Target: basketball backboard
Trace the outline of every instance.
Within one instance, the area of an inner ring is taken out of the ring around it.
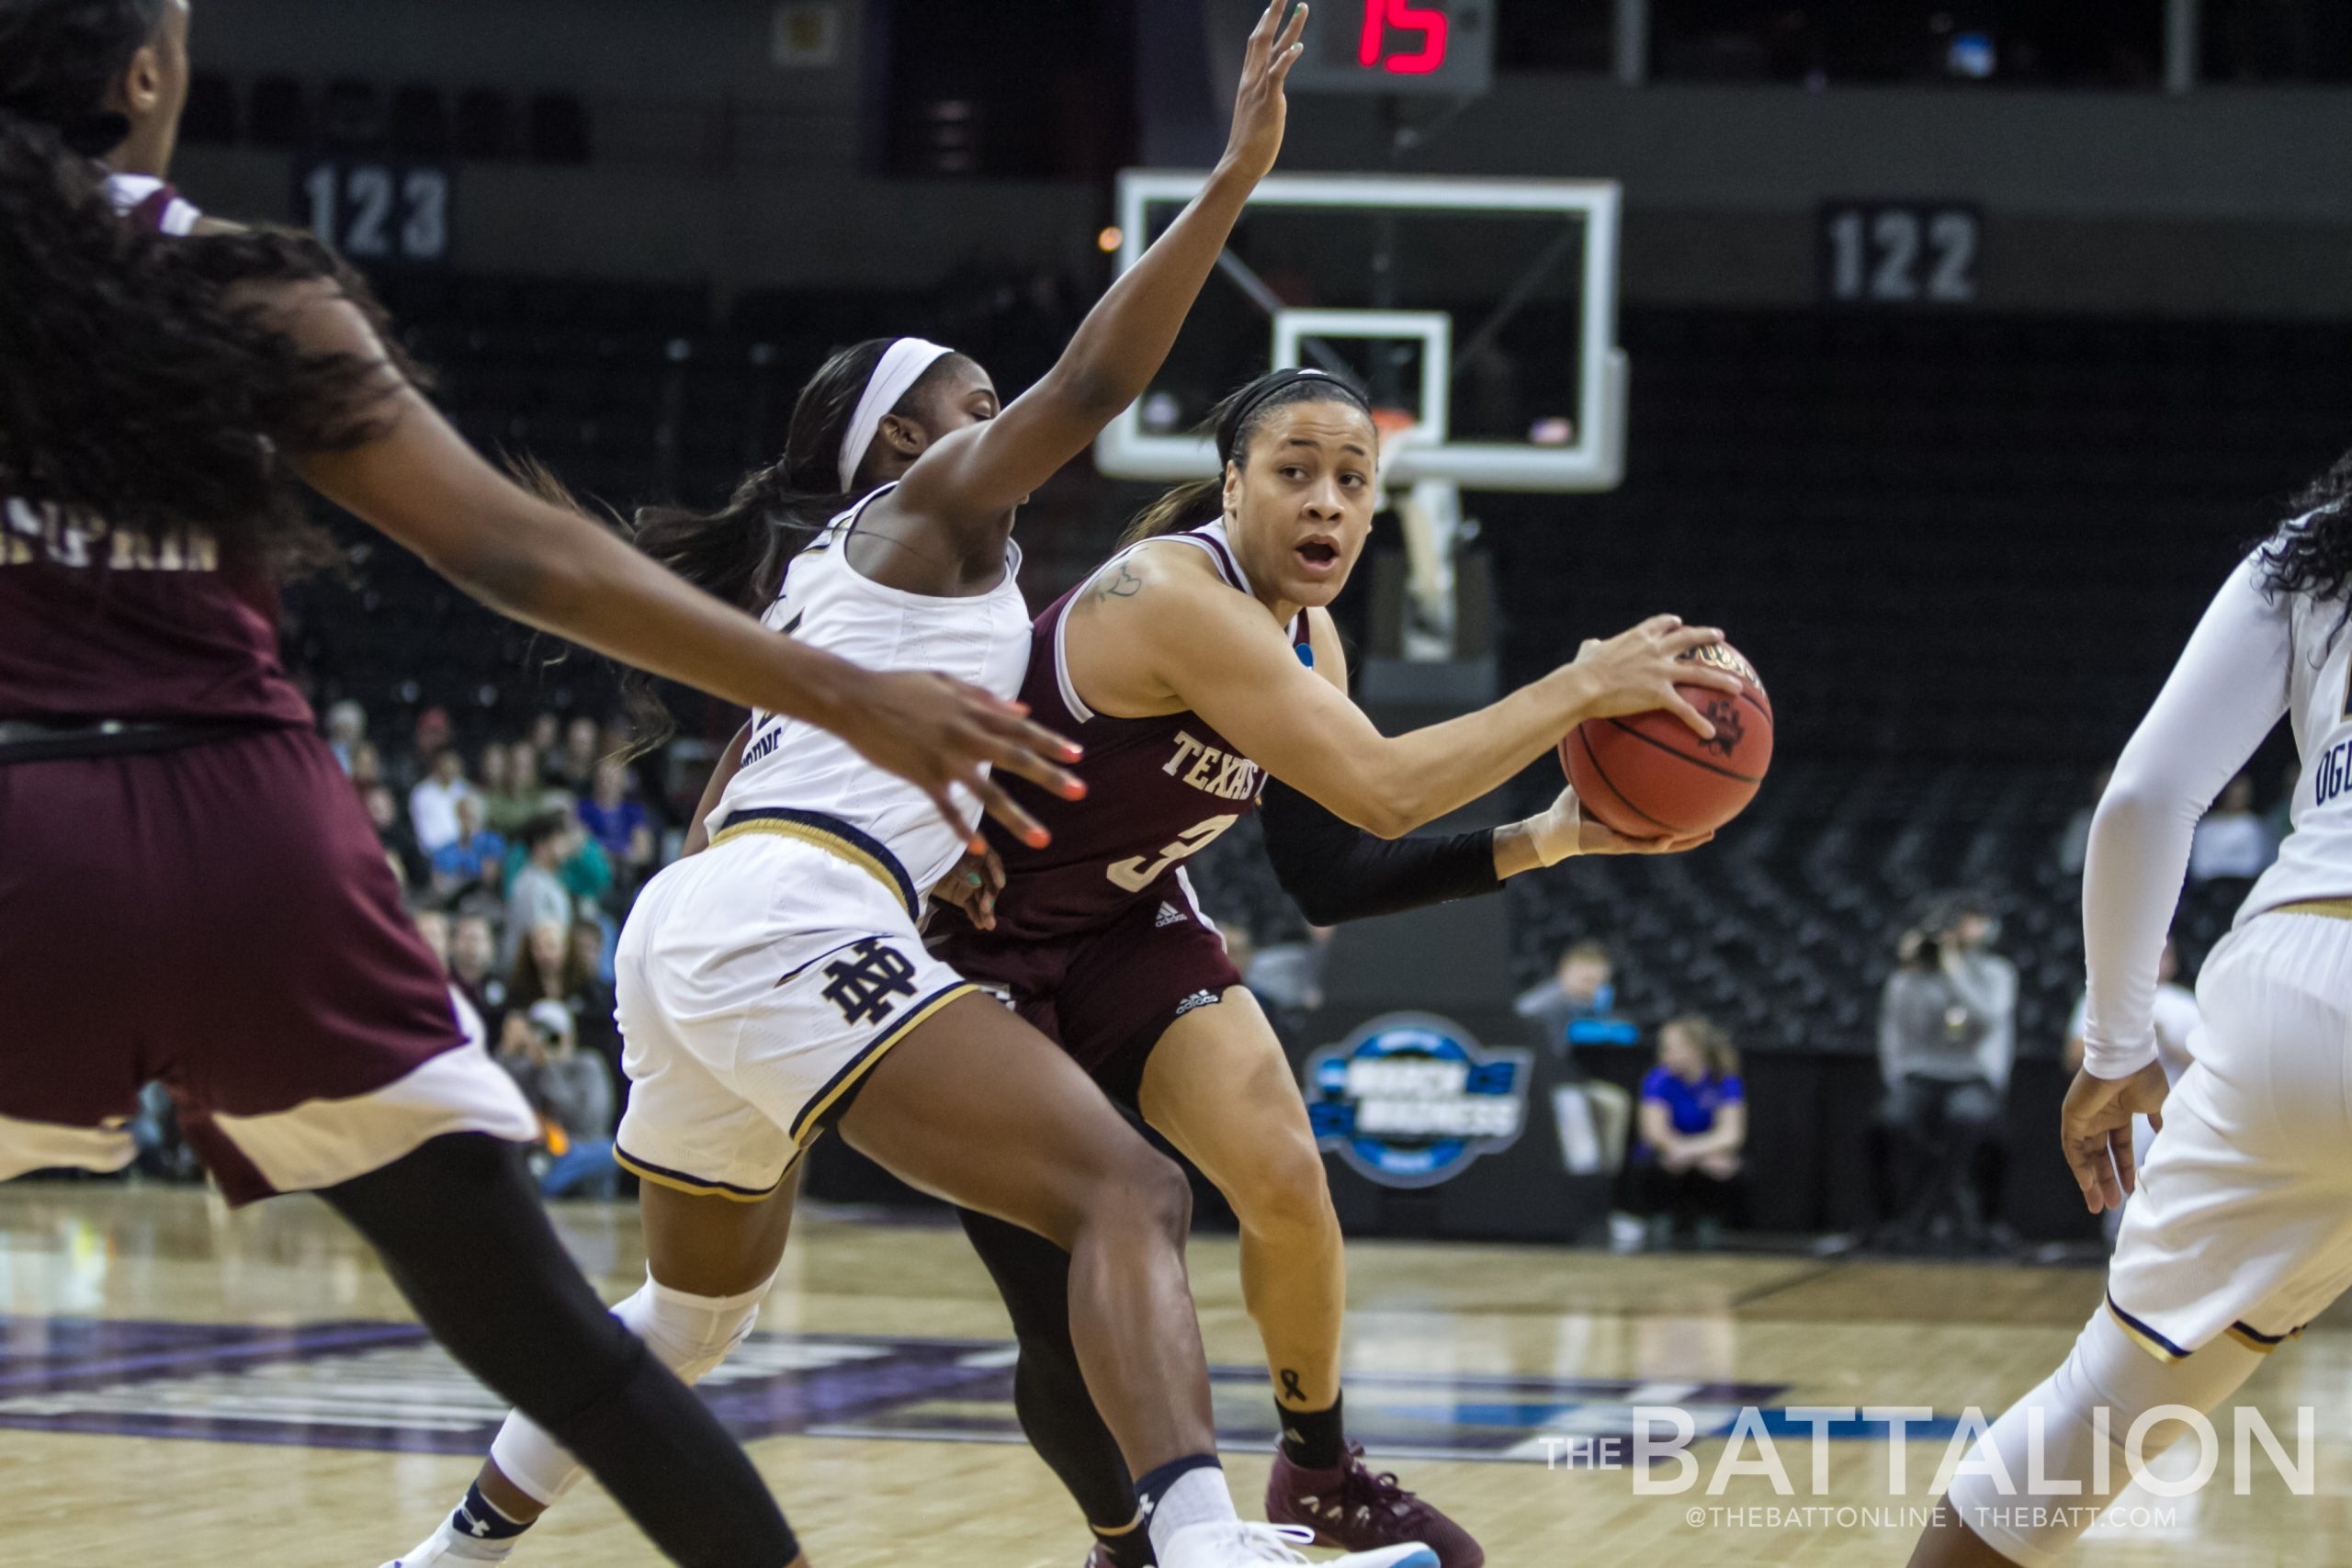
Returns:
[[[1159,378],[1097,443],[1098,466],[1114,477],[1163,482],[1214,473],[1214,451],[1193,430],[1218,397],[1275,366],[1311,364],[1349,374],[1370,388],[1375,403],[1408,412],[1421,427],[1387,477],[1403,483],[1442,479],[1469,490],[1589,491],[1613,488],[1623,477],[1627,366],[1615,343],[1621,191],[1615,184],[1395,175],[1274,175],[1261,184]],[[1121,175],[1119,271],[1125,272],[1202,187],[1206,175],[1188,171],[1129,170]]]

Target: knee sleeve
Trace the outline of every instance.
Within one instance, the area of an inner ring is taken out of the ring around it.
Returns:
[[[656,1357],[684,1382],[694,1385],[717,1367],[746,1338],[756,1322],[759,1307],[774,1283],[772,1279],[746,1293],[727,1297],[696,1296],[662,1285],[649,1275],[645,1286],[614,1308],[614,1315],[642,1339]]]
[[[648,1350],[686,1384],[695,1384],[713,1370],[749,1335],[773,1280],[742,1295],[720,1298],[695,1296],[661,1285],[649,1275],[644,1287],[612,1309],[613,1315],[646,1344]],[[491,1445],[490,1457],[502,1474],[527,1495],[550,1506],[575,1483],[582,1470],[577,1461],[543,1429],[518,1412],[510,1414]]]
[[[2020,1568],[2043,1568],[2090,1526],[2099,1508],[2131,1483],[2126,1445],[2135,1422],[2160,1406],[2178,1406],[2208,1415],[2233,1395],[2262,1360],[2259,1354],[2224,1337],[2178,1360],[2163,1361],[2133,1343],[2103,1305],[2086,1325],[2067,1359],[2052,1375],[2004,1414],[1976,1445],[1950,1488],[1949,1502],[1973,1535]],[[2142,1459],[2154,1460],[2143,1437]]]

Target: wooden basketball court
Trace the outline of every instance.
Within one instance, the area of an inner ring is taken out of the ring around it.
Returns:
[[[1357,1433],[1483,1538],[1496,1568],[1902,1563],[1953,1421],[1972,1404],[1994,1413],[2053,1367],[2100,1296],[2098,1270],[1732,1257],[1626,1258],[1545,1249],[1365,1243],[1352,1249],[1350,1411]],[[292,1199],[232,1214],[200,1192],[92,1184],[0,1187],[0,1562],[17,1568],[171,1563],[268,1568],[371,1568],[419,1539],[470,1477],[498,1405],[420,1338],[374,1258],[315,1201]],[[822,1568],[934,1561],[987,1568],[1079,1568],[1088,1538],[1045,1467],[1011,1437],[1005,1315],[956,1230],[804,1213],[758,1337],[707,1393],[740,1432]],[[2248,1492],[2233,1495],[2226,1423],[2219,1479],[2194,1496],[2125,1500],[2172,1516],[2140,1530],[2100,1526],[2073,1561],[2112,1568],[2352,1562],[2352,1420],[2341,1393],[2352,1371],[2352,1339],[2323,1328],[2279,1352],[2245,1395],[2292,1449],[2297,1405],[2316,1409],[2316,1495],[2295,1496],[2256,1449]],[[1738,1407],[1931,1406],[1945,1425],[1906,1443],[1907,1496],[1892,1495],[1883,1428],[1845,1430],[1826,1442],[1826,1490],[1813,1494],[1813,1449],[1802,1431],[1777,1443],[1796,1495],[1753,1475],[1705,1495],[1725,1442],[1698,1441],[1699,1483],[1679,1495],[1636,1495],[1630,1470],[1546,1465],[1625,1430],[1633,1405],[1681,1405],[1706,1431],[1726,1431]],[[1200,1236],[1191,1253],[1231,1472],[1250,1513],[1263,1482],[1268,1403],[1228,1238]],[[615,1568],[656,1558],[592,1483],[566,1500],[513,1559],[519,1568]],[[574,1253],[611,1297],[635,1288],[643,1258],[630,1206],[585,1204],[559,1211]],[[1752,1510],[1740,1521],[1690,1517],[1694,1508]]]

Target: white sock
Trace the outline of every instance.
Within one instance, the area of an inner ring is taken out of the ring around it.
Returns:
[[[1184,1471],[1155,1501],[1147,1492],[1141,1499],[1147,1513],[1148,1532],[1156,1556],[1166,1553],[1172,1537],[1181,1530],[1198,1524],[1237,1521],[1238,1517],[1221,1468],[1213,1462]]]

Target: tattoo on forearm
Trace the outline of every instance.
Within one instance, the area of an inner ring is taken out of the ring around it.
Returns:
[[[1110,598],[1131,598],[1136,595],[1144,585],[1144,581],[1136,575],[1125,562],[1118,564],[1117,576],[1098,587],[1093,595],[1095,602],[1101,603]]]

